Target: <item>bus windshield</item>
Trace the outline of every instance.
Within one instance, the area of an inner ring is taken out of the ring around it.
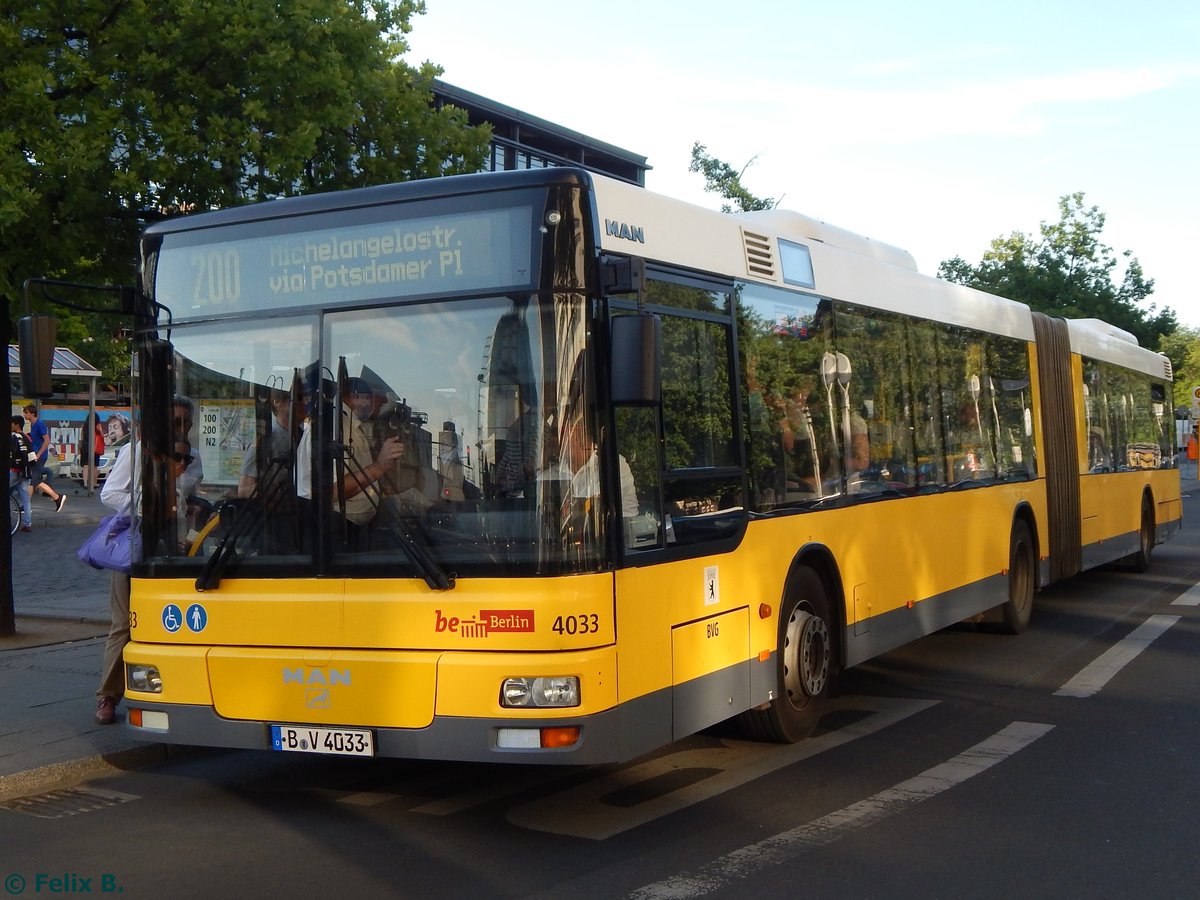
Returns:
[[[557,574],[593,570],[601,561],[603,511],[596,451],[597,424],[586,340],[588,307],[582,294],[521,294],[367,309],[305,312],[264,319],[179,325],[170,332],[175,355],[174,448],[143,464],[147,492],[168,502],[145,503],[143,527],[146,563],[170,571],[212,565],[216,555],[231,574],[409,574],[435,582],[442,576],[498,573]]]

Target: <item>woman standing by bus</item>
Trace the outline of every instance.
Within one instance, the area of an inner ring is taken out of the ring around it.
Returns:
[[[105,449],[104,429],[97,413],[91,419],[91,437],[85,444],[84,462],[82,474],[85,487],[89,490],[95,489],[102,455]]]

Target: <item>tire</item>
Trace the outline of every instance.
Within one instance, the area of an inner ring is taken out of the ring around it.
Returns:
[[[1036,586],[1036,556],[1029,526],[1025,521],[1019,519],[1014,522],[1010,539],[1010,552],[1008,574],[1008,599],[1001,607],[1003,632],[1011,634],[1020,634],[1028,627],[1031,617]]]
[[[19,499],[10,492],[10,504],[9,508],[10,526],[10,534],[15,534],[19,527],[22,513],[21,506]]]
[[[819,722],[835,671],[835,659],[830,605],[822,579],[811,569],[801,568],[793,576],[786,591],[780,617],[776,657],[777,685],[774,698],[766,709],[749,710],[738,717],[743,733],[752,739],[788,743],[797,742],[811,735]]]
[[[1155,525],[1153,511],[1150,498],[1144,495],[1142,501],[1141,522],[1139,534],[1139,550],[1128,557],[1127,562],[1134,571],[1140,573],[1147,571],[1150,567],[1153,548],[1155,544]]]

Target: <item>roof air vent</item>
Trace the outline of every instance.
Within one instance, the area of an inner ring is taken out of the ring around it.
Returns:
[[[773,280],[777,279],[775,259],[772,240],[766,236],[753,233],[742,229],[746,259],[746,265],[748,274]]]

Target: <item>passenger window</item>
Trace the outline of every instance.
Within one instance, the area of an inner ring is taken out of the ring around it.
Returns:
[[[653,418],[653,410],[617,409],[617,452],[628,464],[638,488],[640,514],[627,524],[624,540],[627,549],[689,544],[727,537],[737,532],[744,520],[740,455],[736,440],[731,367],[733,356],[729,293],[693,284],[652,280],[647,285],[645,301],[662,319],[661,432]]]

